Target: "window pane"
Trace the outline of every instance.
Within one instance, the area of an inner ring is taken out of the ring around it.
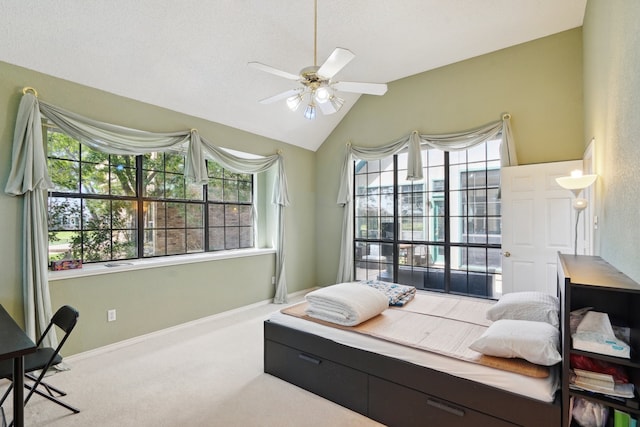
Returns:
[[[145,230],[144,237],[144,257],[158,256],[166,255],[166,230],[162,229],[151,229]]]
[[[242,226],[252,226],[253,224],[253,211],[252,206],[251,206],[242,205],[238,207],[239,211],[239,224]]]
[[[90,262],[107,261],[111,260],[111,247],[112,239],[111,230],[107,229],[102,230],[88,231],[82,232],[83,262]]]
[[[224,188],[224,202],[238,202],[238,186],[237,181],[233,180],[225,180],[223,184]]]
[[[136,196],[136,169],[122,167],[119,165],[111,168],[110,182],[111,186],[111,194],[121,196]]]
[[[119,230],[113,232],[112,237],[113,252],[112,259],[128,259],[137,257],[137,234],[136,230]]]
[[[204,186],[186,182],[186,199],[189,200],[197,200],[201,201],[204,200],[204,194],[203,187]]]
[[[224,205],[220,205],[210,204],[209,207],[209,226],[224,226],[225,221],[224,212]]]
[[[48,226],[49,230],[79,230],[81,226],[81,199],[73,198],[49,197],[48,200]]]
[[[165,176],[165,197],[169,199],[185,199],[186,195],[185,188],[185,180],[183,175],[179,175],[167,173]]]
[[[145,229],[164,228],[166,227],[166,223],[165,202],[144,202],[144,223]]]
[[[192,228],[204,228],[204,205],[190,203],[192,204],[187,204],[187,227]]]
[[[368,175],[356,175],[355,182],[355,192],[356,196],[360,195],[367,194],[368,180]]]
[[[225,205],[225,224],[227,227],[232,226],[237,226],[240,224],[239,211],[237,205]]]
[[[164,158],[162,153],[148,153],[143,155],[143,169],[153,171],[163,171]]]
[[[184,228],[186,225],[186,205],[183,203],[176,203],[171,202],[167,203],[166,218],[166,228]]]
[[[168,229],[166,232],[167,239],[166,246],[166,255],[178,254],[182,254],[187,253],[186,246],[186,233],[184,229]]]
[[[191,253],[204,252],[204,229],[188,229],[187,232],[187,252]]]
[[[209,229],[209,250],[221,250],[225,249],[224,242],[224,227],[213,227]]]
[[[54,232],[50,231],[48,235],[49,241],[49,261],[65,259],[81,259],[81,235],[79,232],[67,231],[60,231]]]
[[[80,189],[79,172],[80,166],[79,162],[53,159],[49,158],[48,161],[48,171],[51,179],[54,185],[53,191],[57,191],[71,193],[79,193]]]
[[[100,194],[105,195],[109,194],[109,168],[103,164],[83,163],[81,167],[81,192],[88,194]]]
[[[439,166],[444,165],[444,151],[436,149],[429,149],[423,151],[425,161],[423,161],[423,165],[435,166]]]
[[[86,230],[105,229],[109,229],[111,225],[111,204],[109,199],[84,199],[83,202],[82,217],[83,221],[82,228]]]
[[[105,153],[92,149],[89,145],[80,145],[81,159],[83,163],[103,164],[103,165],[107,164],[109,159],[109,154]]]
[[[231,227],[227,226],[225,229],[225,249],[239,249],[239,227]]]
[[[137,227],[137,202],[135,201],[114,200],[112,203],[112,229],[130,229],[135,230]]]
[[[224,174],[224,169],[218,164],[214,162],[207,162],[208,176],[211,178],[223,178]]]
[[[243,248],[250,248],[254,246],[253,241],[253,229],[250,227],[240,227],[240,247]]]
[[[77,141],[63,133],[50,129],[47,133],[47,156],[51,158],[72,160],[79,161],[80,159],[80,145]]]
[[[165,166],[164,170],[169,173],[184,174],[184,159],[185,159],[183,155],[164,153]]]
[[[144,171],[144,179],[143,186],[144,190],[143,195],[145,197],[164,197],[164,174],[154,171]]]
[[[238,201],[244,203],[251,203],[252,201],[252,186],[251,182],[245,181],[239,181],[238,185],[238,189],[239,193]]]
[[[223,202],[223,180],[219,179],[210,179],[208,185],[208,201]]]

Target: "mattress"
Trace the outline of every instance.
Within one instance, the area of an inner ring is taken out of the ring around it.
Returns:
[[[547,378],[535,378],[526,376],[456,359],[390,342],[369,336],[326,326],[282,313],[278,311],[272,314],[269,318],[271,322],[319,336],[347,346],[376,353],[440,371],[462,378],[487,385],[545,402],[552,402],[559,385],[559,374],[557,366],[552,368]]]

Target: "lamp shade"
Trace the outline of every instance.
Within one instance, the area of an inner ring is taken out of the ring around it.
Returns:
[[[597,178],[597,174],[592,174],[588,175],[560,177],[556,178],[556,182],[562,187],[568,190],[574,191],[575,190],[582,190],[588,187],[594,183]]]

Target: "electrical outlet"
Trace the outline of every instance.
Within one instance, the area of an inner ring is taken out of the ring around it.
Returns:
[[[111,309],[107,311],[107,321],[110,322],[115,321],[116,319],[116,309]]]
[[[275,276],[272,276],[271,280],[271,284],[274,285],[275,285],[275,278],[276,280]]]

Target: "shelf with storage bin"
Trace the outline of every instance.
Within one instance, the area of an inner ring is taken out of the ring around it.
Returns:
[[[640,383],[640,310],[640,285],[601,258],[593,256],[579,256],[559,254],[558,265],[559,292],[564,315],[561,323],[563,363],[562,361],[563,427],[577,425],[569,419],[569,402],[571,397],[581,397],[593,402],[600,403],[610,408],[609,425],[613,425],[613,408],[630,414],[636,418],[640,418],[640,401],[638,394]],[[607,313],[613,325],[623,323],[629,330],[630,359],[580,350],[573,348],[570,330],[570,311],[590,306],[595,311]],[[635,388],[635,397],[619,400],[600,393],[569,389],[570,355],[581,355],[597,360],[605,361],[624,368]]]

